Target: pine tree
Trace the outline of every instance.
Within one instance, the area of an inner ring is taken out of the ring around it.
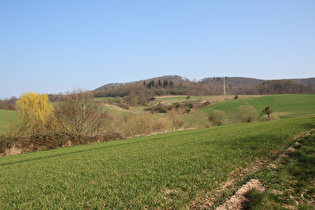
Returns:
[[[163,88],[166,88],[168,85],[168,81],[166,79],[163,83]]]

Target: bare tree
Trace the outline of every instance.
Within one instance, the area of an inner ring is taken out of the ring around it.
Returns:
[[[107,123],[109,118],[109,114],[102,108],[102,104],[92,100],[92,94],[89,92],[85,92],[81,90],[78,90],[64,96],[63,100],[55,105],[55,115],[59,122],[61,128],[69,132],[78,133],[84,135],[88,135],[92,136],[96,134],[101,131]]]

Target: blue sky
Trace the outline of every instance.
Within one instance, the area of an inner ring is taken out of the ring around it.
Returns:
[[[177,75],[198,80],[206,77],[221,76],[238,76],[265,79],[298,78],[315,77],[315,0],[267,0],[261,1],[239,0],[228,1],[222,0],[158,0],[154,1],[142,0],[125,1],[95,0],[91,1],[69,0],[44,1],[40,0],[0,0],[0,98],[19,97],[23,92],[54,93],[70,91],[77,88],[91,90],[108,83],[117,82],[127,82],[167,75]]]

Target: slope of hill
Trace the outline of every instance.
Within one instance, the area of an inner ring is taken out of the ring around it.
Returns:
[[[149,83],[151,81],[159,82],[157,81],[161,80],[159,81],[166,81],[164,80],[170,81],[174,81],[178,82],[189,81],[189,80],[180,76],[176,75],[168,75],[170,76],[165,76],[159,77],[148,79],[137,81],[125,83],[113,83],[107,84],[95,89],[94,91],[98,91],[110,88],[113,88],[125,85],[133,84],[137,84],[139,83],[143,84],[144,82]]]
[[[203,111],[209,115],[212,111],[217,110],[221,110],[231,115],[235,116],[238,110],[241,105],[250,105],[254,107],[259,113],[268,105],[274,112],[274,114],[278,115],[281,119],[292,118],[298,117],[313,116],[315,115],[315,95],[310,95],[294,94],[292,95],[284,94],[282,95],[276,95],[266,96],[251,98],[246,98],[242,99],[225,101],[214,104],[204,108]]]
[[[27,209],[31,208],[40,209],[44,208],[53,209],[94,209],[98,208],[123,209],[144,208],[148,209],[169,208],[186,208],[190,206],[201,209],[206,203],[209,208],[219,205],[226,197],[232,195],[239,185],[248,181],[256,170],[272,161],[292,143],[296,141],[294,138],[314,126],[314,117],[257,123],[232,125],[228,126],[178,132],[147,137],[65,148],[42,152],[32,153],[0,158],[0,178],[0,209],[22,208]]]
[[[226,91],[228,93],[232,94],[236,94],[243,90],[254,87],[260,84],[266,80],[261,80],[257,79],[240,77],[225,77]],[[212,85],[220,88],[223,93],[223,78],[219,77],[215,77],[211,78],[205,78],[198,83]]]

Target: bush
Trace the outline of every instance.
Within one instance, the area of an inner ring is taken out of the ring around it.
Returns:
[[[115,105],[121,108],[128,110],[130,109],[129,105],[125,103],[121,102],[122,103],[116,103]]]
[[[153,107],[148,107],[143,109],[145,110],[142,111],[151,111],[151,113],[166,113],[172,109],[172,106],[168,106],[160,103],[159,104]]]
[[[19,124],[16,129],[15,135],[20,134],[24,134],[31,135],[37,133],[44,132],[48,132],[51,130],[55,129],[57,123],[54,117],[54,112],[53,114],[54,109],[47,95],[48,94],[43,94],[33,93],[25,93],[21,95],[19,100],[16,102],[17,108],[17,112],[19,119]]]
[[[220,126],[226,121],[226,113],[223,111],[219,110],[214,110],[211,114],[210,113],[209,120],[215,124],[215,125]]]
[[[258,116],[258,113],[253,106],[247,105],[241,105],[238,110],[238,111],[237,115],[239,119],[243,121],[245,123],[247,123],[257,120]]]
[[[154,133],[159,133],[173,130],[174,126],[172,121],[165,117],[152,115],[142,114],[144,115],[139,115],[128,120],[122,129],[125,135],[126,136],[130,137],[137,136],[150,135]]]
[[[56,104],[55,115],[58,120],[60,127],[63,131],[74,133],[82,135],[87,135],[92,136],[98,134],[107,124],[110,119],[110,115],[102,108],[102,104],[93,101],[91,93],[80,91],[80,90],[64,96],[64,100]]]
[[[108,141],[121,139],[126,138],[121,133],[115,132],[109,132],[99,135],[93,136],[85,136],[73,133],[59,132],[61,133],[55,133],[51,132],[53,133],[38,134],[27,137],[10,137],[0,136],[0,156],[7,155],[8,150],[14,147],[20,149],[20,152],[33,152],[41,150],[45,150],[74,145],[80,145],[97,142],[104,142]]]

